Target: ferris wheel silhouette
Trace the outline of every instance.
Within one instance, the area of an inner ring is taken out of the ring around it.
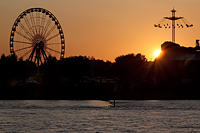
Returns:
[[[13,54],[15,53],[19,58],[21,58],[34,62],[38,66],[47,61],[49,56],[53,56],[57,57],[64,58],[65,50],[65,43],[64,34],[60,24],[57,18],[49,11],[43,8],[31,8],[24,11],[18,16],[13,25],[11,30],[10,39],[10,53]]]

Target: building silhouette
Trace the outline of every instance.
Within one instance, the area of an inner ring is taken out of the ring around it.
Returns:
[[[159,61],[159,59],[170,60],[200,60],[200,53],[199,40],[196,40],[196,46],[194,47],[187,47],[181,46],[178,44],[171,42],[164,42],[161,46],[162,53],[161,54],[158,58]]]

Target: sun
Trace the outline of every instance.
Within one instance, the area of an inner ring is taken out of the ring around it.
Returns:
[[[156,50],[154,54],[155,58],[159,56],[162,51],[160,50],[157,50],[157,52]]]

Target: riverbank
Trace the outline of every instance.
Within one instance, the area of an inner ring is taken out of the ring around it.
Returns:
[[[116,89],[116,86],[113,84],[106,84],[100,85],[88,84],[65,86],[65,87],[53,85],[50,86],[41,84],[29,84],[25,85],[18,85],[11,87],[1,87],[0,99],[5,100],[26,100],[30,99],[35,100],[87,100],[109,100],[113,99],[120,100],[177,100],[196,99],[200,99],[200,91],[198,87],[198,86],[190,84],[177,85],[165,86],[159,85],[153,86],[147,85],[138,87],[134,87],[130,89],[129,90],[127,85],[120,88]]]

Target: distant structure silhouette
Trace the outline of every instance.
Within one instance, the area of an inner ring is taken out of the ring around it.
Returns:
[[[159,59],[176,60],[200,60],[199,44],[198,41],[200,40],[196,40],[196,47],[185,47],[181,46],[178,44],[171,42],[164,42],[161,46],[161,50],[163,51],[158,59],[159,61]]]
[[[64,58],[65,48],[65,43],[64,34],[60,24],[57,18],[49,11],[45,9],[41,8],[31,8],[24,11],[18,16],[13,25],[11,30],[10,39],[10,52],[11,54],[15,53],[19,58],[23,58],[33,62],[38,66],[48,60],[48,56],[60,56],[60,58]]]
[[[194,24],[190,24],[184,17],[176,17],[175,14],[176,10],[174,8],[170,11],[172,12],[172,17],[164,17],[156,24],[153,25],[156,27],[161,28],[163,27],[168,28],[172,28],[172,42],[175,43],[175,27],[177,26],[178,28],[182,27],[181,28],[185,27],[182,25],[185,24],[187,28],[188,27],[192,27],[193,25]],[[175,20],[177,23],[178,24],[175,24]],[[166,20],[168,21],[165,21]]]

